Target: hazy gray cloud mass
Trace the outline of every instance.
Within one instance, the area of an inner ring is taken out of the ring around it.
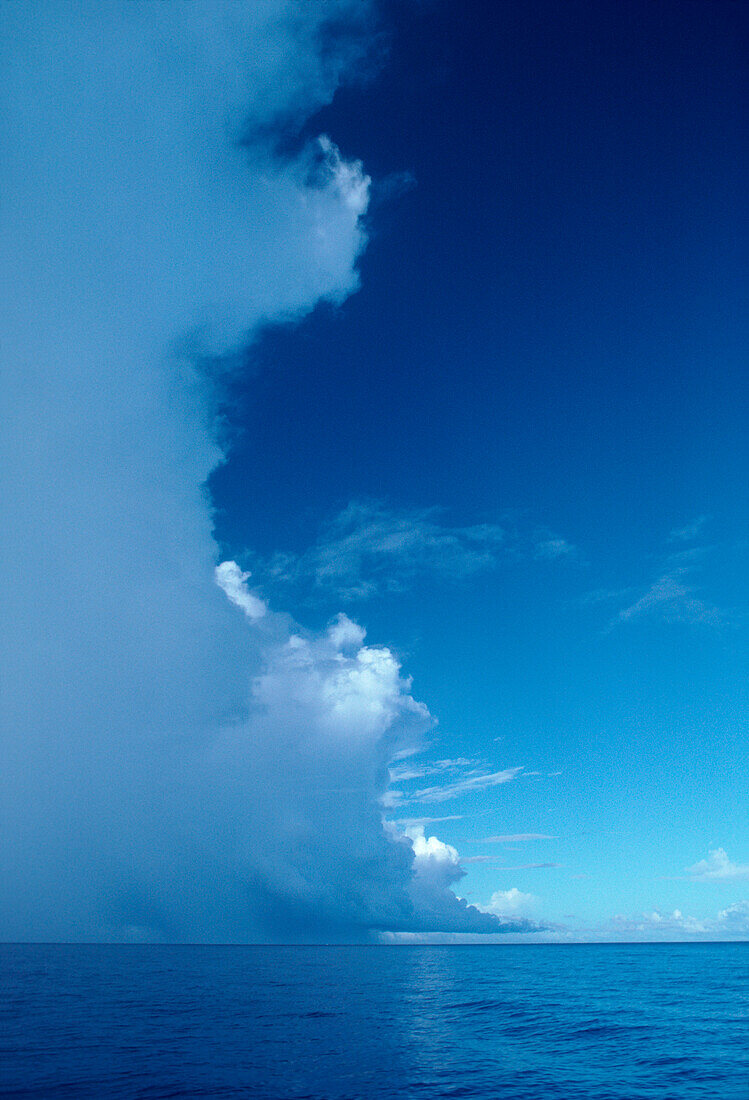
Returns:
[[[207,382],[173,349],[186,346],[209,354],[243,345],[265,321],[300,318],[322,299],[340,301],[357,288],[356,258],[366,243],[367,175],[323,137],[287,161],[272,158],[273,126],[302,121],[327,101],[366,45],[367,5],[342,0],[257,3],[4,5],[6,28],[0,55],[6,104],[2,115],[5,290],[2,303],[4,424],[1,461],[6,516],[0,551],[4,602],[0,868],[0,937],[7,939],[106,939],[239,940],[367,935],[370,929],[499,930],[503,922],[460,901],[449,888],[460,874],[453,858],[383,832],[378,803],[393,753],[419,739],[431,720],[387,649],[365,646],[361,629],[341,617],[321,636],[311,636],[258,600],[241,569],[227,562],[214,583],[216,552],[203,483],[222,455],[214,435]],[[332,49],[331,23],[350,32]],[[473,539],[479,559],[491,538]]]

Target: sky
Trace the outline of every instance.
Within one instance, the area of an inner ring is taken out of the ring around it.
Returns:
[[[388,0],[19,4],[1,2],[2,183],[2,569],[0,832],[0,939],[182,942],[745,939],[749,936],[749,817],[747,813],[747,205],[747,10],[735,3]]]

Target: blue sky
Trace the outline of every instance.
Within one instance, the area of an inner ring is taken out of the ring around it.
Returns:
[[[362,159],[387,196],[371,215],[373,237],[361,262],[362,289],[334,314],[322,307],[301,328],[271,331],[251,353],[262,375],[241,383],[243,437],[212,481],[219,539],[233,555],[308,555],[347,507],[442,532],[446,565],[436,548],[417,563],[382,557],[375,595],[348,603],[373,634],[402,651],[418,692],[441,721],[428,755],[469,759],[488,772],[517,764],[536,774],[423,811],[465,815],[433,827],[462,854],[494,860],[466,865],[465,894],[480,901],[495,886],[539,895],[541,912],[558,920],[571,911],[600,920],[618,911],[684,907],[705,916],[742,889],[741,881],[690,882],[683,870],[716,845],[746,854],[746,397],[745,228],[741,17],[735,6],[475,4],[468,19],[447,4],[395,8],[386,64],[377,81],[342,91],[312,126],[323,125]],[[482,523],[501,529],[485,567],[452,554],[451,533]],[[338,593],[307,576],[297,590],[308,602],[307,618],[329,614]],[[482,835],[542,832],[558,839],[501,846],[475,843]],[[559,867],[497,871],[545,861]]]
[[[746,14],[739,4],[457,3],[267,3],[108,6],[100,23],[89,8],[38,4],[33,18],[4,36],[8,241],[1,261],[14,278],[5,306],[7,400],[14,415],[6,466],[15,530],[4,538],[11,615],[4,648],[15,685],[6,702],[6,844],[0,932],[5,938],[265,939],[501,935],[529,938],[735,937],[749,932],[747,746]]]

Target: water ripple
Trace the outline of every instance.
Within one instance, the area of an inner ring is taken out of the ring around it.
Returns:
[[[253,1097],[267,1100],[442,1100],[448,1098],[534,1100],[749,1100],[749,1045],[746,1040],[748,944],[438,948],[246,948],[7,945],[0,947],[0,1095],[5,1098],[90,1100]]]

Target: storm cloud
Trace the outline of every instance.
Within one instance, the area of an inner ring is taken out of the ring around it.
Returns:
[[[322,300],[338,303],[358,288],[357,259],[365,245],[369,181],[361,164],[343,156],[326,134],[278,157],[278,137],[296,133],[364,58],[371,43],[371,12],[361,2],[43,5],[4,8],[3,217],[2,387],[3,583],[0,934],[5,939],[131,939],[219,941],[365,937],[377,930],[500,930],[500,921],[459,901],[449,887],[459,876],[454,859],[420,851],[423,838],[384,832],[380,805],[393,755],[416,746],[432,721],[389,649],[364,644],[364,631],[342,615],[317,636],[263,604],[238,566],[218,563],[205,480],[225,455],[216,434],[214,385],[195,364],[247,345],[267,322],[297,321]]]

